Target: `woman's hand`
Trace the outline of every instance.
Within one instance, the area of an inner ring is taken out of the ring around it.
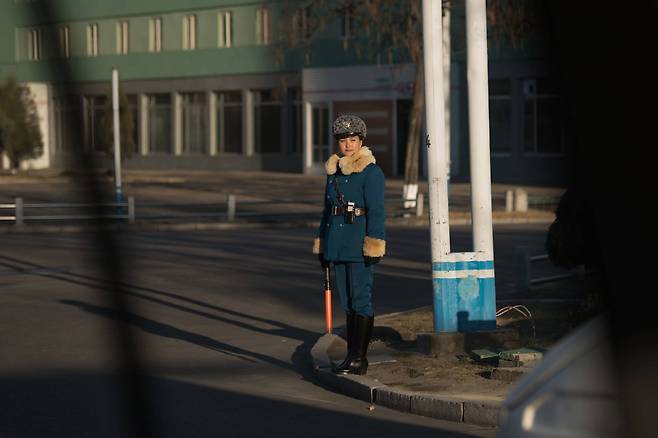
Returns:
[[[322,269],[324,270],[330,266],[330,262],[325,260],[322,253],[319,253],[318,255],[318,259],[320,263]]]
[[[368,266],[376,264],[380,262],[381,257],[374,257],[364,256],[364,262],[366,266]]]

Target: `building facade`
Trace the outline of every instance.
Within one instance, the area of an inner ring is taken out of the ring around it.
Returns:
[[[144,0],[137,2],[0,0],[4,13],[0,21],[0,79],[11,74],[32,88],[42,121],[44,157],[23,163],[24,167],[65,167],[71,154],[90,153],[111,161],[110,147],[103,136],[103,118],[107,112],[112,68],[117,68],[134,127],[131,134],[135,148],[125,162],[125,167],[149,169],[232,169],[319,173],[325,159],[336,150],[330,134],[331,120],[342,111],[360,114],[369,126],[368,142],[389,177],[403,174],[407,124],[413,91],[415,67],[403,53],[385,63],[376,63],[355,49],[359,31],[350,27],[349,15],[328,20],[324,30],[313,39],[309,53],[282,45],[282,33],[289,31],[292,22],[304,34],[303,21],[286,13],[283,1],[196,0],[183,3],[171,0]],[[564,184],[568,147],[561,116],[561,98],[538,37],[531,35],[520,50],[504,46],[490,49],[490,98],[492,173],[493,181],[530,184]],[[468,179],[468,128],[463,5],[454,2],[451,31],[453,51],[451,82],[451,172],[453,179]],[[72,74],[67,83],[58,83],[49,67],[53,62],[66,62]],[[54,8],[50,14],[42,14],[43,8]],[[425,157],[421,154],[422,170],[426,169]],[[73,125],[80,135],[67,131]]]

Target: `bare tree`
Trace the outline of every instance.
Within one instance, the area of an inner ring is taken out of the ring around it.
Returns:
[[[391,65],[398,54],[405,54],[416,66],[412,105],[410,112],[406,149],[404,178],[405,184],[405,199],[412,191],[406,192],[411,185],[417,187],[419,168],[419,150],[424,104],[424,74],[421,0],[284,0],[279,30],[281,37],[277,46],[278,58],[282,63],[289,50],[303,52],[305,65],[310,62],[312,43],[326,28],[327,23],[340,18],[343,26],[349,26],[355,30],[355,38],[343,38],[345,50],[352,45],[357,54],[367,56],[371,62],[381,63],[383,55]],[[510,41],[514,48],[532,28],[532,21],[523,0],[488,0],[487,15],[493,40],[500,42]],[[442,0],[444,14],[450,14],[454,5],[463,4],[463,0]],[[451,50],[446,50],[444,56],[448,67],[444,71],[449,72]],[[449,118],[449,106],[445,112]]]

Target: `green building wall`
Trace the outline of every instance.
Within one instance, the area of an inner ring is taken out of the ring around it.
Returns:
[[[271,37],[276,42],[280,28],[281,2],[231,1],[225,0],[161,1],[145,0],[141,1],[61,0],[54,2],[26,2],[19,0],[0,0],[4,13],[0,19],[2,37],[0,41],[0,74],[14,72],[20,80],[49,82],[50,78],[42,64],[59,55],[57,45],[59,25],[70,26],[71,65],[76,75],[75,81],[106,81],[111,67],[118,67],[124,79],[157,79],[206,75],[272,73],[297,71],[305,66],[302,54],[294,50],[287,51],[284,61],[277,60],[275,45],[259,46],[256,41],[256,14],[259,7],[268,6],[272,12]],[[309,67],[361,65],[376,62],[364,51],[357,56],[354,41],[345,51],[340,36],[339,20],[328,22],[325,31],[313,42]],[[505,42],[492,41],[490,52],[491,62],[541,59],[544,53],[545,42],[537,36],[543,32],[536,32],[527,36],[518,47],[512,47]],[[465,15],[463,2],[455,2],[452,8],[453,61],[463,62],[465,58]],[[227,10],[233,13],[233,43],[231,48],[218,47],[218,15]],[[197,18],[197,50],[182,50],[182,25],[184,17],[193,13]],[[43,61],[28,61],[28,31],[34,27],[41,27],[43,36]],[[156,17],[162,18],[162,53],[148,53],[149,20]],[[116,24],[121,20],[129,21],[129,54],[116,55]],[[87,25],[96,22],[99,28],[99,55],[95,59],[87,56]],[[47,23],[40,9],[46,4],[53,8],[53,21]],[[397,53],[394,62],[409,62],[403,51]]]

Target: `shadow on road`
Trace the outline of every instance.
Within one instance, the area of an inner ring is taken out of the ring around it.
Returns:
[[[233,325],[240,328],[268,335],[298,340],[302,342],[293,354],[289,363],[271,357],[234,346],[220,341],[131,313],[120,313],[112,309],[74,300],[61,299],[59,303],[77,307],[84,311],[110,319],[127,323],[148,333],[160,336],[177,339],[253,362],[256,359],[282,368],[296,371],[304,380],[317,384],[311,368],[310,351],[319,334],[278,321],[247,314],[174,293],[125,283],[121,283],[122,288],[121,292],[129,296],[212,320]],[[96,290],[113,293],[114,291],[108,283],[90,276],[68,272],[48,273],[46,266],[7,256],[0,256],[0,265],[36,275],[87,287]],[[181,301],[219,313],[270,325],[277,328],[271,329],[264,329],[251,324],[204,310],[199,310],[170,301],[165,298]]]
[[[372,436],[389,437],[409,436],[420,437],[467,437],[471,435],[384,420],[381,415],[371,417],[339,412],[283,400],[266,398],[161,378],[145,378],[154,396],[155,430],[152,436],[181,438],[230,437],[310,437]],[[0,436],[28,438],[88,437],[101,438],[121,438],[129,429],[118,413],[121,409],[116,377],[110,374],[92,373],[52,373],[29,376],[2,376],[0,383]],[[332,428],[317,428],[318,424],[331,424]]]

